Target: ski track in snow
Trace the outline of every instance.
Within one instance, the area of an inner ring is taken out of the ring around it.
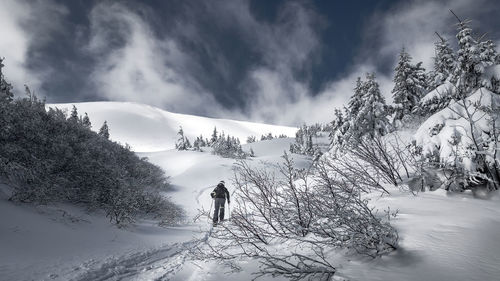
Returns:
[[[199,206],[200,204],[200,197],[206,192],[211,189],[217,187],[213,185],[211,186],[205,187],[199,190],[199,191],[196,197],[196,201]]]
[[[187,258],[189,251],[201,241],[196,239],[185,242],[172,244],[146,251],[125,255],[119,258],[112,258],[99,265],[97,262],[90,261],[84,269],[85,273],[70,280],[79,281],[97,281],[132,280],[152,280],[161,281],[170,280],[183,266]],[[82,270],[82,268],[77,268],[74,270]]]

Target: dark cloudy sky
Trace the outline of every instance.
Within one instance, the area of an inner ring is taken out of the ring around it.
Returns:
[[[292,125],[331,120],[333,107],[342,105],[351,94],[355,78],[369,71],[376,71],[384,94],[390,97],[392,71],[398,52],[404,45],[414,58],[430,68],[436,31],[454,42],[456,20],[448,10],[453,9],[460,17],[472,19],[472,26],[478,35],[487,32],[487,37],[500,43],[500,3],[495,0],[457,0],[427,1],[421,0],[393,1],[389,0],[315,1],[229,0],[222,1],[182,0],[119,1],[59,0],[0,0],[0,56],[6,57],[6,76],[20,92],[26,82],[50,103],[111,100],[140,102],[176,112]]]

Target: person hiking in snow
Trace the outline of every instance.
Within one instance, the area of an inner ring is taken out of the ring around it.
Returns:
[[[211,194],[212,197],[215,201],[215,208],[213,218],[213,222],[215,226],[219,221],[223,221],[224,219],[224,209],[226,197],[229,205],[230,203],[230,197],[228,189],[225,187],[225,183],[222,179],[216,187]]]

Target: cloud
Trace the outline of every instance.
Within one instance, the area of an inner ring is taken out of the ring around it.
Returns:
[[[92,55],[99,58],[98,63],[90,77],[95,88],[101,95],[110,100],[120,101],[130,101],[149,104],[165,108],[172,111],[188,113],[209,114],[213,112],[226,112],[216,101],[212,95],[205,90],[191,77],[189,65],[194,63],[187,54],[183,52],[175,40],[168,37],[161,37],[153,31],[146,21],[137,13],[118,3],[104,2],[95,6],[90,14],[91,36],[87,49]]]
[[[52,35],[60,29],[60,22],[67,13],[65,8],[51,1],[26,1],[4,0],[0,9],[0,33],[2,37],[0,41],[0,56],[5,57],[4,65],[5,63],[4,74],[14,87],[14,91],[18,94],[24,90],[23,84],[28,84],[32,89],[39,90],[43,80],[50,75],[53,70],[48,67],[41,71],[32,70],[29,66],[29,62],[37,59],[37,49],[50,41]]]
[[[299,107],[311,104],[309,99],[311,95],[308,78],[314,61],[319,55],[321,48],[319,32],[324,26],[323,20],[317,12],[298,2],[288,2],[280,7],[276,20],[272,22],[258,20],[250,10],[249,1],[232,1],[225,5],[213,8],[219,15],[218,20],[231,25],[239,30],[243,40],[250,43],[253,47],[253,52],[259,54],[260,60],[246,74],[240,86],[247,100],[244,110],[251,120],[284,124],[300,124],[303,120],[303,114],[297,115]]]
[[[299,126],[301,123],[328,122],[333,118],[333,109],[344,105],[352,94],[356,76],[364,77],[366,72],[375,72],[386,100],[391,102],[392,74],[399,50],[404,45],[416,61],[423,61],[427,68],[431,68],[434,52],[435,30],[453,42],[455,31],[455,19],[447,9],[452,9],[464,18],[472,18],[474,30],[485,31],[499,23],[496,16],[500,9],[492,0],[400,1],[388,10],[376,12],[366,23],[363,40],[352,65],[340,77],[325,83],[320,91],[312,91],[313,70],[324,57],[323,32],[328,24],[339,24],[333,19],[326,19],[309,1],[285,1],[277,8],[276,15],[264,19],[252,10],[250,0],[201,2],[180,1],[179,7],[165,9],[173,14],[163,15],[145,5],[131,2],[98,1],[87,15],[90,26],[80,23],[71,26],[79,32],[71,43],[84,46],[76,47],[77,60],[65,57],[63,62],[85,66],[81,68],[81,77],[74,77],[84,81],[83,86],[75,82],[75,95],[97,97],[106,100],[130,101],[148,104],[177,112]],[[4,37],[0,44],[0,55],[6,57],[6,75],[19,90],[25,82],[36,89],[55,72],[49,61],[44,65],[42,48],[58,43],[53,35],[72,36],[64,21],[69,13],[66,8],[52,1],[24,1],[4,0],[0,12],[0,33]],[[73,78],[71,73],[53,83]],[[498,38],[500,34],[495,30],[490,38]]]
[[[392,96],[391,91],[393,87],[392,76],[399,52],[403,45],[412,56],[414,63],[422,61],[425,68],[430,70],[433,66],[432,59],[434,55],[434,44],[438,39],[434,32],[438,33],[448,39],[452,45],[456,45],[455,35],[456,31],[455,25],[458,20],[448,11],[451,9],[464,18],[471,18],[474,31],[479,35],[496,25],[490,19],[496,19],[496,14],[500,9],[493,1],[487,0],[470,1],[466,0],[446,1],[415,1],[404,1],[389,10],[375,13],[365,26],[365,37],[354,65],[338,80],[329,82],[323,90],[313,97],[306,95],[302,101],[294,104],[292,112],[298,116],[301,111],[306,112],[304,119],[310,122],[329,122],[333,117],[333,108],[345,105],[352,94],[355,81],[358,76],[363,77],[368,72],[375,72],[380,85],[380,89],[387,102],[392,102]]]
[[[434,52],[435,30],[453,42],[455,20],[448,9],[452,9],[458,13],[482,19],[492,2],[487,0],[478,0],[480,5],[474,5],[468,0],[446,1],[404,1],[394,6],[389,10],[376,13],[368,22],[365,29],[365,38],[353,65],[337,80],[328,82],[319,92],[312,92],[310,83],[311,71],[316,60],[321,59],[323,46],[320,34],[326,22],[319,13],[304,2],[287,2],[279,7],[276,18],[272,20],[258,19],[251,10],[249,1],[242,0],[189,6],[190,11],[177,21],[169,34],[161,36],[153,31],[148,21],[137,12],[120,4],[101,3],[94,8],[91,15],[92,37],[88,49],[97,56],[102,57],[92,76],[96,87],[107,99],[134,101],[156,105],[173,111],[291,125],[298,125],[302,123],[327,122],[333,118],[333,109],[345,105],[352,94],[354,83],[358,76],[364,77],[366,72],[375,72],[386,100],[391,103],[392,73],[400,49],[405,46],[414,58],[414,62],[423,61],[426,68],[431,68]],[[231,82],[238,85],[239,94],[244,96],[243,103],[234,109],[225,109],[216,98],[219,93],[210,91],[202,81],[204,68],[197,53],[186,51],[183,39],[195,44],[207,55],[214,70],[227,80],[236,78],[231,72],[236,70],[242,72],[240,78]],[[235,63],[219,49],[204,32],[202,25],[208,23],[222,30],[231,29],[248,50],[244,55],[255,57],[248,68],[234,69]]]
[[[192,54],[184,50],[178,35],[189,36],[189,40],[194,41],[203,37],[200,27],[192,24],[193,18],[200,15],[195,13],[187,15],[188,20],[176,26],[181,29],[162,36],[154,32],[150,24],[137,12],[122,4],[103,2],[94,7],[89,18],[91,23],[91,39],[86,49],[94,56],[101,58],[91,76],[91,80],[96,90],[107,99],[140,102],[154,105],[178,112],[242,119],[241,107],[230,111],[224,108],[216,100],[215,95],[197,81],[203,68]],[[248,1],[231,1],[198,7],[210,21],[236,29],[241,38],[259,58],[244,76],[242,81],[234,81],[245,95],[246,105],[242,106],[247,119],[278,123],[290,123],[277,108],[284,106],[291,108],[298,102],[310,95],[307,83],[302,77],[307,74],[320,45],[319,39],[313,25],[319,23],[318,16],[298,3],[287,3],[280,11],[276,23],[270,23],[257,20],[250,10]],[[205,42],[196,42],[203,45],[203,50],[212,58],[216,68],[225,78],[230,77],[226,58]],[[298,120],[297,116],[293,116],[294,120]]]
[[[495,30],[481,30],[494,27],[490,19],[495,19],[500,9],[495,0],[447,0],[443,1],[431,0],[414,0],[412,1],[403,1],[389,10],[374,15],[369,22],[365,31],[365,45],[361,60],[369,60],[371,64],[390,65],[395,65],[398,54],[403,45],[413,57],[415,62],[422,61],[424,66],[429,70],[432,66],[432,58],[434,54],[434,42],[438,41],[435,31],[448,40],[455,46],[455,41],[457,19],[451,14],[450,9],[456,13],[463,19],[472,19],[472,27],[476,33]]]

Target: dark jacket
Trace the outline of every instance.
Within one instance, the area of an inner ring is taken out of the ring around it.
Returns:
[[[215,192],[215,198],[226,198],[230,203],[230,195],[228,189],[223,185],[225,184],[219,183],[216,187],[213,192]]]

